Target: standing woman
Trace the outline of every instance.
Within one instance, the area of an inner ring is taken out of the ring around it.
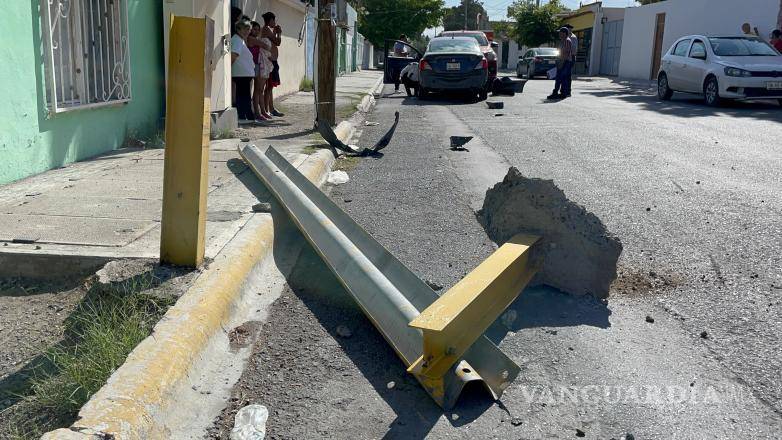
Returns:
[[[252,54],[246,44],[246,40],[250,33],[251,29],[250,21],[245,20],[240,20],[236,25],[236,33],[231,39],[231,43],[232,77],[236,84],[236,105],[240,123],[246,123],[253,122],[255,118],[252,107],[252,100],[251,95],[253,78],[255,77],[255,65]]]
[[[256,122],[271,120],[272,116],[268,112],[266,108],[265,95],[265,91],[269,75],[272,69],[271,60],[269,59],[271,46],[271,42],[266,38],[261,38],[261,25],[253,20],[251,33],[246,42],[253,56],[255,64],[256,73],[253,85],[253,89],[252,100],[254,113],[256,117]]]

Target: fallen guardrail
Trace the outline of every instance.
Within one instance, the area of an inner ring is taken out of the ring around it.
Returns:
[[[306,238],[368,317],[431,396],[441,407],[449,409],[455,404],[461,391],[468,382],[482,381],[496,400],[519,374],[520,368],[482,334],[520,293],[536,271],[529,259],[531,249],[538,237],[518,234],[441,297],[384,248],[271,146],[264,151],[250,144],[239,151],[250,167],[279,201]]]

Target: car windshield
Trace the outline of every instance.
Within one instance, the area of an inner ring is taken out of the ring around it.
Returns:
[[[467,53],[480,51],[480,49],[477,42],[473,40],[465,38],[437,38],[430,41],[427,52],[463,52]]]
[[[535,50],[538,55],[545,56],[555,56],[559,53],[558,49],[554,48],[540,48]]]
[[[488,46],[489,44],[487,37],[482,33],[453,33],[446,36],[451,37],[467,37],[474,38],[480,46]]]
[[[778,56],[775,50],[766,43],[758,39],[752,38],[746,38],[736,37],[734,38],[709,38],[711,46],[715,54],[719,56]]]

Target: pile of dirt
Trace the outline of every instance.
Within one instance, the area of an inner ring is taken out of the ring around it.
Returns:
[[[500,245],[515,235],[521,233],[537,235],[542,239],[533,247],[532,260],[540,269],[530,285],[545,284],[569,293],[580,295],[589,294],[599,298],[608,298],[610,285],[617,276],[617,262],[622,251],[621,241],[608,230],[598,217],[588,211],[582,206],[569,200],[561,190],[550,180],[525,178],[515,167],[511,167],[503,181],[487,191],[482,209],[478,213],[478,217],[491,239]]]

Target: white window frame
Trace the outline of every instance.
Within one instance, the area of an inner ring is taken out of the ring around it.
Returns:
[[[131,78],[127,0],[40,0],[42,38],[44,42],[44,52],[46,80],[46,99],[50,116],[58,113],[127,103],[131,101]]]

